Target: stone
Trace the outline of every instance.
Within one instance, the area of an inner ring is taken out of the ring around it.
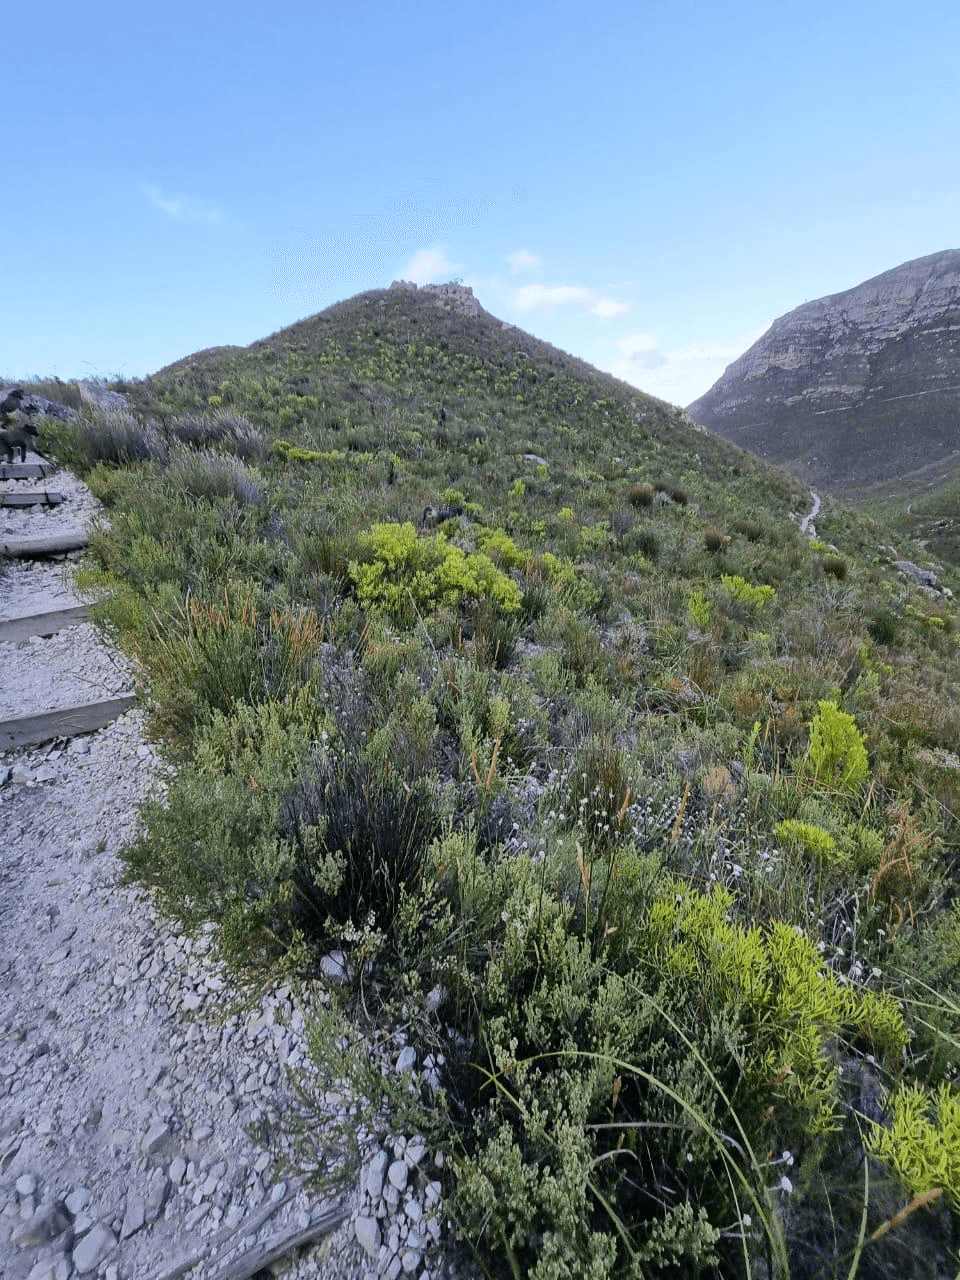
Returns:
[[[101,1223],[97,1223],[76,1244],[73,1251],[73,1264],[77,1272],[82,1275],[95,1271],[116,1245],[116,1237],[108,1227]]]
[[[71,1218],[63,1201],[58,1199],[50,1199],[43,1202],[28,1219],[25,1224],[13,1233],[10,1241],[19,1248],[35,1247],[48,1242],[61,1234],[71,1225]]]
[[[159,1217],[170,1191],[171,1183],[166,1174],[158,1170],[150,1180],[144,1206],[145,1210],[145,1217],[147,1222],[153,1222]]]
[[[65,1197],[65,1204],[68,1212],[75,1217],[78,1214],[90,1204],[92,1197],[90,1191],[83,1187],[76,1188]]]
[[[124,1214],[120,1234],[121,1239],[126,1239],[137,1232],[144,1226],[146,1214],[144,1199],[134,1191],[128,1191],[125,1204]]]
[[[404,1160],[395,1160],[389,1167],[387,1171],[387,1177],[389,1182],[398,1192],[402,1192],[406,1188],[408,1179],[409,1172],[408,1167]]]
[[[35,1176],[31,1174],[26,1174],[17,1179],[16,1186],[16,1190],[19,1196],[23,1197],[33,1195],[37,1189],[37,1180]]]
[[[148,1155],[157,1153],[171,1135],[171,1130],[165,1122],[156,1119],[148,1129],[143,1140],[143,1149]]]
[[[397,1057],[395,1069],[398,1075],[409,1073],[416,1066],[416,1052],[412,1046],[406,1046]]]
[[[330,983],[340,986],[345,985],[351,981],[352,975],[350,967],[345,955],[342,951],[336,950],[327,954],[321,959],[320,968],[323,975]]]
[[[381,1239],[380,1227],[375,1218],[362,1214],[355,1219],[354,1228],[356,1239],[369,1257],[375,1257],[380,1247]]]
[[[364,1182],[366,1193],[372,1201],[378,1200],[382,1193],[385,1174],[388,1158],[386,1151],[379,1150],[370,1162],[368,1166]]]

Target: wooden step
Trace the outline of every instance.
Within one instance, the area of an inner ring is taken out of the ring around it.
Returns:
[[[0,479],[24,479],[43,478],[52,474],[57,469],[54,464],[47,462],[39,463],[0,463]]]
[[[87,606],[81,605],[58,610],[47,611],[43,613],[4,620],[0,618],[0,641],[17,642],[27,639],[32,636],[49,636],[66,627],[89,621],[90,613]]]
[[[27,539],[11,539],[0,540],[0,554],[13,558],[37,558],[85,549],[89,543],[88,535],[82,531],[67,532],[45,538]]]
[[[13,492],[0,494],[0,507],[28,507],[40,504],[52,506],[58,505],[64,501],[63,494],[56,492],[48,491],[40,492]]]
[[[42,743],[57,738],[69,738],[103,728],[136,703],[136,694],[127,694],[97,702],[77,705],[0,720],[0,752]]]

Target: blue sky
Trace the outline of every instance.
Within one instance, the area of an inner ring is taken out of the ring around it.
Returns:
[[[489,311],[672,402],[685,404],[704,392],[776,317],[807,300],[840,291],[909,259],[960,245],[960,96],[957,91],[960,6],[953,0],[724,3],[720,0],[635,0],[631,4],[369,3],[357,7],[283,0],[271,5],[172,0],[161,5],[36,3],[11,5],[3,23],[6,75],[0,133],[6,183],[0,214],[4,300],[0,313],[0,376],[142,376],[202,347],[253,341],[355,293],[400,279],[465,281]]]

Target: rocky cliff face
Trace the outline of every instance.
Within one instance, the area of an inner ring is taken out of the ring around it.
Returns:
[[[858,489],[924,469],[960,452],[960,250],[950,250],[911,261],[844,292],[805,304],[777,320],[753,347],[729,367],[709,392],[687,408],[695,422],[778,464],[801,479],[833,490]]]

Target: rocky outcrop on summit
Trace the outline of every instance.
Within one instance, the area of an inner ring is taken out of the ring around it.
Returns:
[[[785,468],[804,482],[834,490],[864,489],[888,479],[905,476],[960,453],[960,250],[949,250],[911,261],[846,291],[808,303],[778,319],[756,344],[725,371],[719,381],[687,410],[696,423]]]
[[[426,284],[419,286],[419,293],[432,295],[437,304],[453,311],[468,315],[479,315],[483,310],[473,292],[472,287],[462,285],[455,282],[449,282],[440,284]],[[412,282],[400,280],[392,283],[390,287],[392,290],[405,289],[418,292],[418,285]]]

